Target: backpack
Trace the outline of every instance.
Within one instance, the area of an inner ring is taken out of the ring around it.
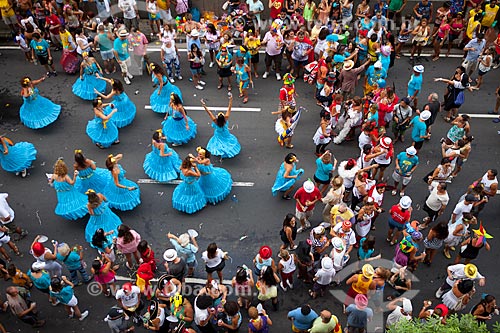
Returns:
[[[311,85],[316,81],[317,74],[319,69],[319,65],[318,61],[313,61],[304,66],[304,73],[303,77],[304,81]]]

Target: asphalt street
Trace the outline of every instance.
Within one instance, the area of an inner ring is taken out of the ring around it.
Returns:
[[[124,153],[122,164],[131,180],[147,179],[142,167],[145,154],[149,152],[152,133],[160,127],[163,116],[145,108],[154,89],[148,76],[134,78],[131,85],[124,88],[137,107],[137,115],[132,125],[120,130],[120,144],[105,150],[98,149],[85,134],[86,123],[93,117],[91,103],[72,95],[71,86],[76,78],[62,72],[59,62],[60,53],[56,52],[56,67],[60,74],[39,84],[40,94],[63,106],[61,116],[54,124],[39,130],[28,129],[19,122],[19,110],[22,100],[20,94],[20,79],[24,74],[36,79],[44,74],[44,68],[27,63],[20,50],[1,50],[0,63],[0,133],[5,134],[15,142],[28,141],[34,144],[38,152],[37,159],[25,180],[0,169],[0,192],[9,192],[9,201],[16,213],[16,223],[27,228],[31,234],[17,244],[26,255],[22,258],[14,257],[14,262],[25,272],[34,260],[28,252],[32,240],[38,233],[71,244],[82,244],[85,248],[85,259],[89,264],[97,253],[84,241],[84,230],[88,217],[75,221],[67,221],[55,215],[56,197],[54,190],[47,185],[46,173],[52,173],[52,166],[59,156],[72,165],[74,149],[81,149],[102,168],[107,154]],[[230,119],[231,132],[238,137],[242,147],[241,155],[229,160],[213,160],[214,165],[223,167],[230,171],[235,182],[244,182],[246,186],[234,186],[229,197],[216,206],[208,206],[195,215],[182,214],[172,208],[171,197],[175,185],[140,183],[142,204],[131,212],[117,212],[123,222],[136,230],[151,243],[158,259],[162,260],[162,251],[171,246],[166,237],[167,232],[179,234],[191,228],[199,232],[200,253],[213,240],[233,258],[224,271],[224,279],[231,279],[238,265],[251,263],[260,246],[266,244],[271,245],[276,255],[280,245],[279,232],[284,216],[294,210],[294,202],[271,196],[271,187],[280,164],[289,151],[278,145],[274,130],[275,116],[270,114],[277,109],[280,84],[272,74],[267,80],[255,79],[255,88],[250,90],[249,103],[244,105],[235,93],[234,107],[256,108],[251,111],[234,111]],[[449,216],[455,204],[468,185],[485,173],[488,168],[500,169],[498,125],[493,124],[489,118],[472,118],[471,131],[475,138],[472,153],[459,177],[448,187],[451,200],[444,216]],[[63,307],[50,307],[44,295],[34,289],[31,293],[47,323],[39,332],[49,332],[64,326],[64,332],[108,330],[103,319],[115,300],[89,295],[84,285],[76,288],[81,310],[88,309],[91,315],[83,322],[67,319]],[[298,105],[306,107],[295,133],[293,150],[300,160],[298,166],[305,169],[305,179],[313,176],[315,169],[314,145],[312,137],[319,123],[319,110],[313,98],[313,88],[297,79]],[[482,250],[476,263],[487,280],[486,287],[479,287],[472,305],[478,301],[481,293],[495,293],[500,287],[498,262],[500,227],[495,219],[500,212],[498,198],[493,198],[480,216],[487,231],[495,237],[489,241],[492,247],[491,253]],[[437,165],[441,157],[439,140],[451,126],[438,117],[434,126],[431,140],[425,143],[419,155],[420,164],[406,193],[413,198],[414,218],[422,219],[425,215],[421,208],[428,191],[421,178]],[[274,323],[272,332],[288,332],[291,326],[286,317],[287,311],[308,302],[318,312],[327,307],[339,318],[343,327],[347,323],[341,309],[341,301],[330,295],[314,300],[307,296],[308,287],[298,282],[293,292],[279,292],[280,311],[269,313]],[[183,92],[185,106],[200,106],[200,98],[205,98],[209,107],[225,107],[227,103],[227,90],[217,90],[216,68],[206,68],[207,89],[198,92],[188,80],[189,72],[184,52],[181,57],[184,80],[175,83]],[[439,252],[431,268],[421,264],[415,274],[419,281],[414,283],[414,289],[418,291],[413,301],[414,315],[418,315],[423,299],[431,299],[437,304],[432,294],[443,281],[446,265],[451,263]],[[466,100],[460,111],[473,115],[483,115],[493,108],[495,101],[494,92],[499,83],[500,71],[494,70],[485,76],[482,90],[466,94]],[[461,61],[456,58],[442,58],[437,62],[425,61],[424,86],[420,96],[420,106],[430,92],[444,93],[445,85],[433,82],[433,77],[449,77]],[[188,113],[198,125],[198,135],[189,144],[174,148],[182,157],[195,152],[196,147],[207,143],[213,132],[207,115],[202,111],[193,110]],[[388,85],[395,84],[397,95],[404,96],[412,68],[407,58],[402,57],[389,72]],[[394,250],[385,243],[386,227],[384,214],[378,220],[376,252],[381,252],[384,259],[392,260]],[[356,141],[328,146],[339,162],[359,155]],[[0,320],[9,331],[31,332],[31,327],[17,321],[10,313],[0,315]],[[384,206],[388,210],[398,199],[386,192]],[[312,221],[314,226],[321,222],[321,207],[317,207]],[[396,143],[396,153],[403,151],[411,140],[407,132],[406,143]],[[203,279],[207,276],[200,263],[195,275]],[[0,286],[2,300],[8,283],[1,281]],[[375,320],[370,330],[383,325],[380,319]],[[149,56],[159,62],[159,51]],[[122,267],[118,274],[127,275]],[[304,239],[307,235],[299,234],[298,239]],[[246,321],[240,331],[246,331]],[[261,75],[264,66],[261,56]],[[110,77],[119,78],[118,72]]]

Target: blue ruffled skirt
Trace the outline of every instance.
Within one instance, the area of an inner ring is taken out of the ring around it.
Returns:
[[[83,81],[78,77],[72,87],[72,90],[75,95],[85,100],[93,100],[97,98],[97,94],[95,93],[94,88],[100,92],[100,93],[104,93],[106,89],[106,81],[99,79],[94,75],[83,74]]]
[[[88,201],[87,196],[79,192],[71,185],[65,182],[60,182],[54,181],[54,188],[55,188],[58,201],[57,205],[55,209],[55,214],[69,220],[75,220],[84,216],[88,213],[87,205]]]
[[[207,202],[204,194],[197,180],[190,179],[187,182],[185,178],[181,173],[181,177],[185,180],[177,186],[174,191],[172,197],[172,202],[173,208],[180,211],[188,214],[192,214],[204,208]]]
[[[115,185],[113,179],[109,182],[104,191],[104,196],[108,199],[109,207],[117,209],[121,211],[125,211],[133,209],[141,203],[140,196],[140,190],[137,184],[125,178],[119,179],[119,183],[127,187],[127,188],[120,188]],[[127,189],[128,187],[135,187],[135,189],[131,191]]]
[[[204,194],[207,201],[212,204],[215,204],[225,199],[227,195],[231,192],[232,186],[232,181],[230,173],[226,170],[222,168],[210,166],[205,166],[199,165],[199,169],[202,174],[199,181],[199,184]]]
[[[164,85],[160,95],[158,95],[159,87],[157,87],[155,91],[151,94],[150,98],[150,102],[151,108],[154,112],[164,114],[171,111],[170,105],[170,97],[171,93],[175,93],[180,97],[182,102],[182,94],[180,90],[176,85],[172,84],[168,82]]]
[[[207,150],[213,155],[219,156],[222,158],[231,158],[239,154],[241,150],[241,147],[236,136],[230,133],[228,129],[228,124],[226,123],[223,128],[219,128],[216,124],[212,123],[212,127],[214,128],[214,135],[210,139],[207,145]]]
[[[118,96],[111,102],[118,111],[114,114],[111,120],[118,128],[122,128],[131,124],[135,117],[136,113],[136,107],[134,103],[128,97],[124,91],[118,98]],[[109,104],[104,110],[104,114],[108,115],[112,110]]]
[[[165,153],[171,152],[172,155],[163,157],[159,155],[160,151],[155,147],[153,145],[153,151],[147,154],[146,154],[143,166],[145,173],[152,179],[156,180],[160,182],[167,182],[174,179],[178,178],[180,170],[180,166],[182,162],[177,153],[173,150],[165,146]]]
[[[52,123],[56,121],[61,111],[61,106],[54,103],[48,99],[40,95],[36,95],[36,97],[28,99],[24,99],[24,102],[20,109],[20,118],[22,123],[27,127],[33,129],[39,129],[47,126]]]
[[[112,181],[111,174],[109,170],[101,168],[97,168],[94,170],[90,167],[80,171],[74,185],[77,190],[82,193],[85,193],[87,190],[92,189],[97,192],[102,192],[110,181]]]
[[[118,114],[116,112],[111,119],[107,123],[105,129],[101,118],[95,118],[89,121],[86,128],[86,132],[94,144],[99,144],[106,148],[110,147],[118,139],[118,135],[119,135],[117,126],[112,122],[113,118]]]
[[[113,230],[117,230],[118,226],[122,224],[121,219],[108,207],[108,203],[102,202],[100,206],[94,209],[94,215],[91,215],[85,229],[85,239],[90,243],[92,242],[92,238],[95,233],[98,229],[102,228],[105,232]]]
[[[165,134],[168,143],[176,144],[180,145],[188,142],[196,136],[197,132],[197,125],[189,116],[188,119],[189,130],[187,130],[185,126],[185,122],[184,118],[176,119],[170,116],[162,122],[163,133]]]
[[[32,143],[26,142],[18,142],[12,146],[8,146],[8,154],[4,155],[3,153],[3,149],[0,149],[0,163],[3,169],[8,172],[20,172],[30,167],[32,163],[36,158],[37,151]]]

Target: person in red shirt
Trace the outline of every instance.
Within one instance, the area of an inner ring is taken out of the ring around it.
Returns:
[[[62,43],[61,38],[59,32],[60,32],[61,22],[58,17],[55,13],[50,14],[52,15],[47,15],[45,20],[46,22],[46,28],[48,28],[50,35],[50,37],[52,41],[56,47],[55,50],[57,51],[62,49]]]
[[[392,206],[389,212],[388,224],[389,228],[387,237],[386,241],[391,243],[391,245],[395,245],[397,242],[402,230],[405,228],[405,224],[410,220],[412,210],[411,206],[412,202],[411,198],[408,196],[403,196],[400,200],[398,204]]]
[[[296,105],[295,95],[296,95],[294,83],[295,82],[295,78],[289,73],[288,73],[283,76],[284,85],[280,90],[279,98],[280,100],[280,110],[285,108],[286,106],[295,107]]]
[[[155,254],[153,250],[151,248],[146,240],[140,240],[142,241],[138,244],[137,249],[140,254],[141,258],[140,259],[141,264],[144,263],[149,263],[151,267],[151,272],[156,272],[157,267],[156,265]]]
[[[277,19],[279,16],[281,12],[282,8],[284,8],[284,0],[269,0],[270,16],[273,20]]]
[[[295,192],[294,198],[296,201],[296,218],[300,220],[301,226],[297,230],[298,233],[302,232],[311,226],[311,225],[308,219],[312,216],[315,205],[322,197],[320,190],[319,190],[310,179],[304,182],[302,187]]]

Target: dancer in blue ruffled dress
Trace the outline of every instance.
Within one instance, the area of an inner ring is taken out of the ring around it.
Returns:
[[[88,200],[87,208],[90,215],[90,217],[85,229],[85,237],[86,241],[92,244],[92,239],[96,231],[100,229],[107,230],[117,230],[118,226],[122,224],[121,220],[108,206],[107,200],[105,196],[101,193],[97,193],[92,189],[90,189],[86,192]]]
[[[106,90],[106,82],[102,80],[98,79],[96,75],[102,75],[102,69],[94,58],[89,56],[88,52],[83,52],[82,54],[83,60],[80,66],[80,76],[76,80],[72,87],[72,90],[75,95],[85,100],[93,100],[97,98],[97,94],[95,90],[99,91],[100,93],[104,93]]]
[[[37,151],[32,143],[26,142],[19,142],[15,144],[9,139],[3,136],[0,136],[0,163],[3,169],[8,172],[16,173],[16,176],[20,174],[23,178],[27,176],[27,169],[31,167],[32,163],[36,158]]]
[[[175,189],[172,196],[172,200],[173,208],[180,211],[188,214],[192,214],[204,208],[207,202],[207,201],[199,183],[199,178],[201,174],[197,166],[194,158],[188,155],[183,161],[181,167],[181,177],[183,181]]]
[[[174,150],[170,149],[164,141],[166,139],[160,128],[153,134],[152,143],[152,150],[150,153],[146,154],[143,166],[145,173],[152,179],[162,182],[166,182],[178,178],[182,161]]]
[[[123,157],[122,153],[114,156],[111,153],[106,160],[106,166],[112,175],[112,179],[108,184],[104,190],[104,194],[108,200],[110,207],[123,211],[131,210],[141,203],[140,196],[140,191],[137,184],[125,178],[126,171],[118,163]]]
[[[304,171],[303,169],[297,169],[295,164],[299,161],[294,153],[290,153],[286,155],[286,156],[277,173],[276,178],[274,184],[272,188],[272,192],[273,196],[276,196],[278,192],[284,192],[282,198],[287,200],[291,199],[290,193],[293,191],[295,182],[299,180]]]
[[[75,179],[79,171],[75,170],[74,173],[73,178],[68,177],[68,169],[65,163],[62,159],[58,159],[54,166],[54,173],[48,183],[54,186],[58,201],[55,211],[55,214],[70,220],[75,220],[84,216],[88,213],[87,206],[87,197],[83,194],[77,191],[74,187]]]
[[[103,191],[104,189],[111,180],[111,173],[106,169],[101,168],[97,168],[95,162],[85,157],[81,149],[76,149],[74,157],[75,161],[74,165],[74,169],[78,171],[78,177],[75,183],[75,187],[78,191],[82,193],[86,193],[90,189],[95,189],[98,191]]]
[[[108,115],[105,115],[103,108],[108,106],[110,104],[103,104],[100,98],[97,99],[93,101],[93,105],[94,117],[92,120],[89,120],[86,128],[86,132],[94,144],[98,147],[102,149],[110,147],[113,144],[119,144],[118,129],[115,123],[111,120],[118,111],[115,107]]]
[[[196,149],[198,154],[195,158],[196,163],[198,163],[198,168],[201,174],[199,184],[203,192],[208,203],[215,204],[225,199],[226,196],[231,192],[232,184],[231,174],[225,169],[218,167],[213,167],[210,160],[210,152],[202,147]]]
[[[182,104],[182,94],[179,88],[170,82],[167,77],[163,68],[155,63],[151,63],[150,68],[152,72],[152,80],[154,85],[158,85],[155,91],[151,94],[150,99],[150,104],[153,111],[159,113],[168,113],[170,109],[170,97],[173,92],[178,95]]]
[[[174,146],[178,146],[188,142],[196,136],[197,130],[197,126],[191,118],[186,115],[180,96],[173,92],[170,96],[170,106],[169,111],[166,115],[162,123],[163,131],[167,138],[167,142],[172,144]]]
[[[45,127],[54,122],[55,122],[59,115],[61,110],[61,106],[56,104],[39,94],[39,90],[35,86],[42,82],[47,78],[45,76],[38,80],[32,81],[28,76],[22,77],[21,84],[22,88],[21,93],[24,102],[20,109],[20,118],[22,123],[29,128],[33,129],[37,129]]]
[[[213,114],[207,107],[205,101],[201,100],[202,105],[212,121],[212,126],[214,129],[214,133],[207,145],[207,150],[211,152],[212,155],[220,156],[222,158],[232,158],[240,153],[241,147],[236,137],[228,131],[228,122],[231,112],[233,98],[230,94],[228,108],[225,114],[223,112],[219,112],[216,118]]]
[[[113,111],[111,110],[115,108],[119,110],[115,116],[114,116],[112,121],[115,123],[118,128],[121,128],[131,124],[135,117],[136,113],[136,107],[134,103],[129,99],[128,95],[124,92],[124,88],[122,82],[116,79],[108,79],[103,77],[97,76],[100,79],[110,83],[112,90],[108,95],[105,95],[96,90],[94,90],[101,98],[108,99],[114,97],[112,102],[104,109],[104,113],[107,115]],[[115,106],[108,107],[113,104]]]

